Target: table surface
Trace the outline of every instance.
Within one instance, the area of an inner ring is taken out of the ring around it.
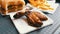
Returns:
[[[60,30],[59,32],[60,28],[60,5],[59,5],[54,14],[45,14],[47,15],[54,20],[53,24],[49,26],[42,28],[39,30],[37,30],[26,34],[60,34]],[[12,21],[11,22],[10,16],[2,16],[0,13],[0,34],[19,34]]]

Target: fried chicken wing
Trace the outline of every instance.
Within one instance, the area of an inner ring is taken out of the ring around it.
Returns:
[[[41,27],[43,24],[41,20],[33,13],[29,13],[31,14],[26,15],[28,22],[29,25],[36,27]]]
[[[15,19],[22,17],[25,13],[26,12],[19,12],[17,13],[13,16]]]
[[[38,16],[41,21],[45,21],[49,19],[44,15],[38,12],[32,12],[37,16],[37,18]]]

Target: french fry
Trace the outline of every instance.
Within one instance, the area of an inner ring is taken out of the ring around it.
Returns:
[[[34,6],[43,10],[55,10],[48,4],[47,0],[29,0],[30,4]]]

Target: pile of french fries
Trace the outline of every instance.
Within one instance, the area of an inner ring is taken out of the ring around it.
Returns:
[[[47,0],[29,0],[30,4],[34,6],[43,10],[54,10],[54,8],[53,8],[48,4]]]

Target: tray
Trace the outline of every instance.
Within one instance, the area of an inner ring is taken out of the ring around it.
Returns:
[[[43,25],[41,27],[37,28],[33,27],[28,25],[26,21],[26,17],[24,15],[22,18],[16,19],[13,18],[13,15],[17,13],[16,12],[14,13],[10,13],[10,16],[13,22],[17,29],[19,33],[23,34],[36,30],[44,27],[49,25],[53,23],[53,20],[46,15],[41,12],[41,11],[34,9],[32,11],[34,10],[41,13],[47,17],[49,19],[47,21],[43,21]]]

